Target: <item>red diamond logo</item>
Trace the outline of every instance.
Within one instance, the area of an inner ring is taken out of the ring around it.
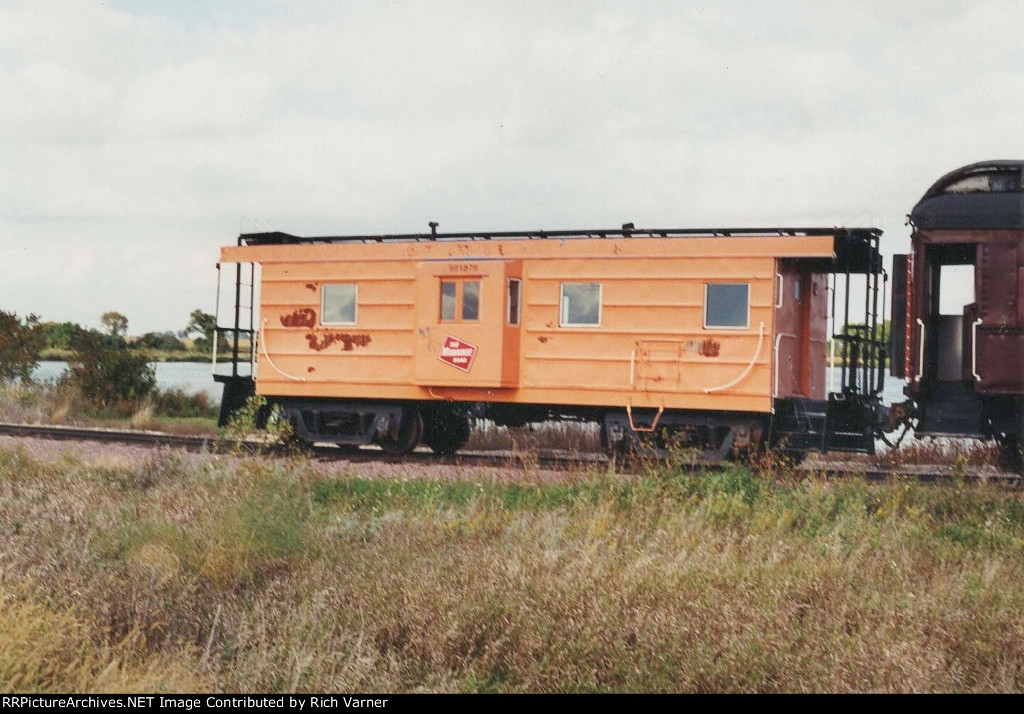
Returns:
[[[477,347],[447,334],[438,357],[441,361],[446,363],[456,368],[468,373],[470,370],[477,351]]]

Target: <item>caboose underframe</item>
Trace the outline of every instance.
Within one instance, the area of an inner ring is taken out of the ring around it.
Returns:
[[[768,441],[791,450],[873,450],[885,356],[876,315],[885,287],[876,229],[624,229],[619,230],[371,236],[301,238],[281,233],[245,234],[220,256],[233,278],[234,305],[220,334],[229,341],[231,357],[217,379],[225,383],[222,421],[253,392],[264,396],[290,419],[302,439],[353,445],[375,443],[392,452],[409,451],[421,442],[442,453],[452,453],[468,439],[470,421],[481,418],[512,426],[550,419],[575,419],[600,423],[608,448],[617,449],[642,438],[661,446],[695,445],[719,458],[740,445]],[[830,321],[831,338],[842,359],[831,378],[826,372]],[[861,294],[864,306],[856,327],[845,327]]]

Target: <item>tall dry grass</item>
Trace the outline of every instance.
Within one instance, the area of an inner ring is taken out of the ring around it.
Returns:
[[[20,660],[16,642],[40,620],[51,637],[57,674],[13,675],[1,668],[5,690],[206,689],[233,691],[1022,691],[1024,684],[1024,509],[1019,492],[985,486],[779,480],[742,468],[694,476],[662,470],[629,477],[601,474],[563,484],[362,479],[346,474],[324,479],[304,461],[190,457],[165,451],[136,466],[69,458],[41,463],[20,449],[0,450],[0,595],[17,594],[31,609],[0,623],[0,663]]]
[[[205,392],[188,393],[178,388],[156,389],[142,401],[118,403],[100,407],[91,404],[68,385],[56,383],[0,384],[0,421],[12,423],[82,425],[153,430],[179,434],[215,434],[218,407]]]
[[[206,691],[213,681],[203,677],[176,653],[163,654],[150,652],[135,633],[119,641],[113,641],[102,632],[98,632],[86,613],[81,613],[73,606],[56,606],[49,604],[28,584],[12,587],[0,585],[0,691],[26,693],[88,693],[111,692],[136,693],[160,691]]]

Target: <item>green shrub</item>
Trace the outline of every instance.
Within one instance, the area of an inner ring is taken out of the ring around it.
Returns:
[[[20,320],[15,313],[10,313],[0,310],[0,383],[18,380],[28,381],[39,359],[39,355],[45,344],[43,332],[38,319],[34,314]]]
[[[155,413],[161,416],[178,418],[205,417],[209,418],[217,416],[218,408],[206,392],[189,393],[180,388],[163,389],[155,388],[149,397]]]
[[[136,405],[153,390],[156,383],[155,372],[145,355],[132,352],[120,338],[103,335],[91,330],[80,332],[73,342],[74,353],[69,361],[66,382],[77,390],[90,405],[101,407],[109,407],[121,404]]]
[[[45,322],[41,324],[45,347],[53,349],[70,350],[73,341],[77,335],[83,328],[76,323],[66,322],[61,323],[49,322]]]
[[[172,332],[167,331],[163,332],[154,332],[146,333],[133,343],[133,347],[137,349],[156,350],[161,350],[173,352],[186,350],[186,345]]]

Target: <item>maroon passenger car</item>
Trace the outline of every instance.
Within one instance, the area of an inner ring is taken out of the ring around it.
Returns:
[[[996,160],[967,165],[944,176],[927,191],[909,216],[913,229],[911,254],[893,256],[892,373],[909,381],[905,391],[909,401],[893,407],[892,418],[911,421],[917,434],[996,438],[1011,452],[1019,469],[1021,436],[1024,431],[1024,195],[1022,183],[1023,160]]]

